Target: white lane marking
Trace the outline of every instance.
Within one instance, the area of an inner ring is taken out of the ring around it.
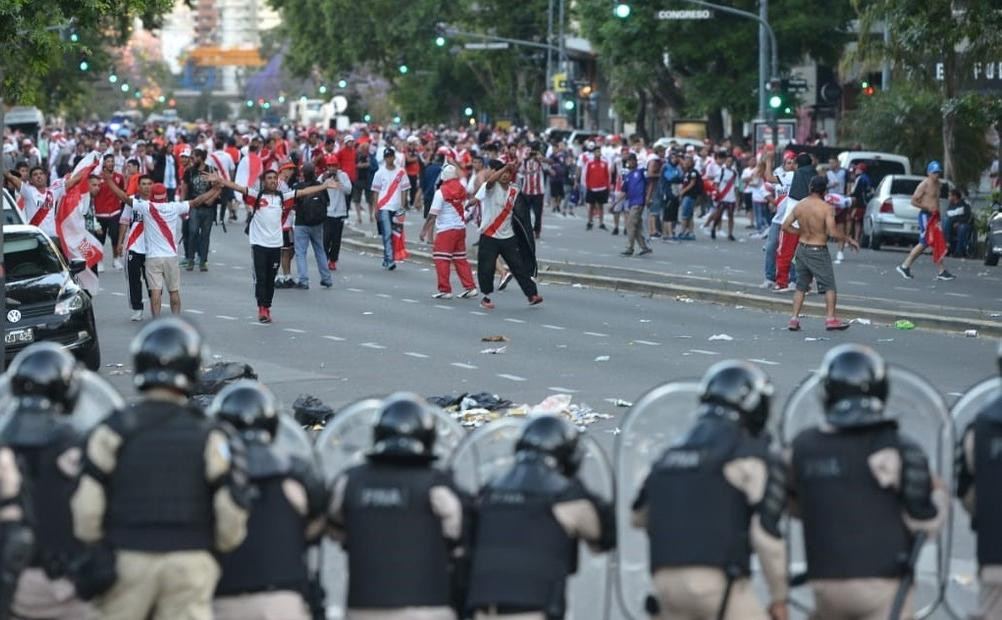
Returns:
[[[404,355],[420,359],[426,359],[430,357],[430,356],[422,353],[414,352],[405,352]]]
[[[456,367],[471,370],[477,369],[477,366],[459,362],[454,362],[449,365]]]
[[[358,346],[374,349],[380,350],[382,349],[386,349],[386,347],[377,343],[369,342],[365,342],[367,343],[362,343]]]
[[[553,330],[565,330],[565,328],[560,326],[553,325],[547,324],[543,324],[542,327],[545,328]]]
[[[400,301],[407,303],[418,303],[418,300],[416,300],[408,298],[404,298]]]
[[[758,358],[750,358],[748,361],[766,365],[776,366],[780,365],[780,363],[764,359]]]
[[[183,311],[190,313],[199,315],[204,314],[204,312],[200,310],[194,309],[186,309]]]
[[[479,316],[487,316],[487,313],[482,312],[478,311],[470,311],[470,315],[471,314]]]
[[[330,335],[326,335],[322,337],[324,338],[333,341],[340,342],[345,340],[346,339],[341,337]]]
[[[577,392],[577,390],[556,386],[552,386],[547,388],[547,389],[555,392],[568,393],[572,394]]]
[[[921,290],[919,288],[907,287],[895,286],[894,289],[896,290],[909,291],[913,292]]]
[[[226,263],[218,262],[214,262],[216,263],[212,263],[216,266],[224,267],[227,266]]]
[[[113,290],[112,295],[122,297],[126,296],[125,295],[125,294],[121,292],[114,291]]]
[[[964,394],[960,392],[950,392],[949,391],[948,396],[962,397]]]
[[[353,288],[347,288],[348,291],[353,292],[359,293],[364,292],[363,289]]]
[[[262,326],[260,327],[266,326],[266,324],[259,321],[249,321],[248,324],[256,326]]]
[[[867,286],[870,284],[869,283],[861,281],[857,281],[849,280],[848,283],[850,284],[862,286]]]
[[[306,332],[305,330],[294,328],[282,328],[287,332],[299,334],[305,334]]]
[[[717,352],[699,349],[690,349],[689,352],[693,353],[697,353],[705,355],[715,356],[720,354]]]
[[[508,322],[516,323],[520,324],[524,324],[526,321],[518,319],[512,318],[505,318],[504,320]]]
[[[960,293],[946,292],[944,295],[956,297],[967,298],[972,296],[969,294]]]
[[[526,378],[515,375],[507,374],[497,374],[498,377],[507,379],[512,381],[519,382],[523,382],[527,380]]]
[[[237,270],[242,269],[242,267],[237,265],[233,265],[232,267],[231,265],[231,269]]]
[[[437,308],[447,310],[453,310],[454,308],[450,306],[445,305],[435,304],[434,307]]]
[[[234,317],[226,315],[215,315],[216,318],[227,320],[238,320]]]
[[[650,346],[660,346],[661,344],[662,343],[644,340],[633,340],[634,343]]]
[[[391,295],[383,293],[378,293],[377,292],[376,297],[387,299],[391,299],[392,297]]]
[[[607,334],[596,332],[587,331],[583,333],[590,336],[604,338],[609,337],[609,335]]]

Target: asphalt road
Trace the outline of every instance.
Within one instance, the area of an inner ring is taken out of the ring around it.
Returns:
[[[614,406],[617,399],[633,401],[652,386],[669,379],[698,377],[711,363],[728,358],[746,358],[762,365],[773,377],[780,402],[817,365],[826,350],[841,341],[872,344],[892,362],[906,366],[927,378],[949,401],[994,369],[996,343],[982,338],[856,324],[846,332],[826,333],[818,320],[805,320],[802,333],[785,331],[786,315],[743,308],[648,297],[541,282],[544,304],[530,308],[515,284],[494,296],[497,310],[482,312],[475,300],[434,300],[435,276],[430,267],[404,263],[394,273],[381,270],[379,256],[344,252],[332,290],[320,289],[314,265],[311,269],[311,290],[277,290],[272,325],[257,324],[247,238],[233,225],[227,234],[215,227],[209,273],[182,273],[183,313],[205,332],[213,360],[247,361],[288,407],[299,394],[313,394],[336,408],[367,396],[405,389],[429,396],[462,392],[493,392],[518,403],[536,403],[555,393],[571,394],[573,401],[614,416],[589,427],[589,432],[610,451],[626,408]],[[127,346],[142,324],[129,322],[123,273],[110,270],[101,275],[103,291],[95,300],[106,375],[124,394],[132,394]],[[578,220],[570,229],[547,227],[541,252],[544,258],[566,237],[585,236]],[[698,241],[685,251],[720,257],[709,242]],[[609,256],[620,247],[617,240],[604,240],[595,256]],[[482,337],[504,335],[509,343],[481,342]],[[503,346],[504,352],[493,354],[482,351]],[[677,248],[658,250],[657,257]],[[750,244],[734,244],[747,251]]]

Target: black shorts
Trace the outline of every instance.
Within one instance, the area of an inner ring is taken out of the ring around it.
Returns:
[[[668,201],[665,209],[664,222],[675,223],[678,223],[678,218],[680,203],[679,198],[673,195]]]
[[[586,190],[586,204],[596,204],[603,205],[607,203],[609,199],[609,189],[598,191]]]
[[[293,233],[293,229],[283,229],[283,242],[282,249],[290,249],[290,250],[294,248]]]
[[[557,198],[561,199],[565,197],[565,188],[563,182],[551,181],[550,186],[550,196],[553,198]]]

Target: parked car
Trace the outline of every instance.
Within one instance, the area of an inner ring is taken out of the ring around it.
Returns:
[[[37,227],[25,225],[9,225],[3,227],[4,241],[4,260],[7,274],[6,287],[6,315],[4,319],[5,358],[7,363],[21,350],[36,341],[53,341],[66,347],[92,371],[100,368],[100,350],[94,315],[91,294],[76,283],[74,276],[87,268],[83,259],[66,261],[48,236]]]
[[[911,167],[909,159],[905,156],[889,153],[870,151],[844,151],[837,156],[842,169],[850,170],[861,163],[867,164],[867,173],[875,187],[881,182],[884,177],[891,174],[898,175],[911,175]]]
[[[1002,252],[1002,202],[997,201],[992,204],[990,214],[987,221],[988,227],[988,231],[986,242],[984,264],[990,266],[997,266]]]
[[[16,203],[11,195],[6,189],[0,188],[0,195],[2,195],[2,206],[3,218],[2,225],[21,224],[26,224],[23,212],[17,208]]]
[[[919,209],[911,205],[911,198],[916,188],[925,177],[901,174],[889,174],[882,178],[864,213],[862,241],[864,246],[879,251],[884,243],[895,241],[908,244],[917,243],[919,234],[918,221]],[[952,185],[947,180],[941,184],[941,209],[945,208]]]

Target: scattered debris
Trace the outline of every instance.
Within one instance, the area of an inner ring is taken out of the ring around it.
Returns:
[[[633,403],[622,399],[615,399],[611,402],[617,407],[628,408],[633,406]]]
[[[882,339],[878,339],[877,341],[878,343],[885,342],[893,342],[894,340],[894,338],[886,338]]]
[[[675,301],[678,301],[684,303],[694,303],[694,300],[689,297],[685,295],[678,295],[674,297]]]
[[[501,335],[496,335],[492,336],[486,336],[481,338],[481,342],[509,342],[509,338],[505,336]]]
[[[964,335],[967,337],[976,338],[978,335],[978,331],[974,329],[967,329],[969,330],[965,330]]]
[[[915,324],[908,320],[902,319],[896,321],[894,325],[896,329],[903,330],[910,330],[915,329]]]
[[[596,412],[585,404],[572,404],[570,394],[558,394],[552,395],[535,405],[524,404],[513,406],[511,402],[493,394],[482,393],[474,395],[464,395],[458,399],[451,397],[429,397],[427,401],[439,406],[465,427],[475,428],[504,417],[524,417],[529,415],[550,414],[563,416],[581,429],[603,419],[612,419],[612,415]]]
[[[855,318],[848,321],[851,323],[855,323],[861,325],[871,325],[872,323],[873,322],[869,319],[865,318]]]
[[[720,333],[722,334],[717,334],[713,335],[708,338],[709,341],[733,341],[734,339],[733,337],[725,333]]]
[[[596,362],[605,362],[611,360],[610,356],[606,355],[599,355],[601,356],[597,356],[594,360]]]
[[[505,352],[508,346],[503,346],[496,348],[488,348],[480,351],[481,354],[500,354]]]
[[[807,342],[827,341],[831,339],[827,337],[806,337],[803,339]]]
[[[299,424],[305,427],[313,427],[325,425],[335,414],[334,410],[312,395],[301,395],[293,402],[293,417]]]
[[[220,392],[224,387],[241,379],[257,379],[258,375],[249,364],[237,362],[216,362],[203,371],[200,378],[193,391],[196,394],[214,395]]]

